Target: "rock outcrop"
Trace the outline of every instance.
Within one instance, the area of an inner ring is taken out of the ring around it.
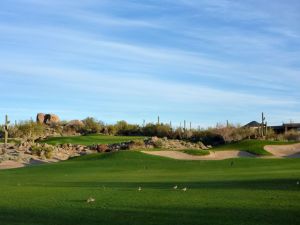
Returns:
[[[66,125],[66,126],[73,127],[83,127],[84,125],[84,123],[80,120],[73,120],[69,121]]]
[[[195,149],[206,150],[209,148],[206,146],[201,142],[197,142],[195,143],[182,140],[171,139],[163,138],[153,137],[146,140],[145,143],[146,146],[152,146],[158,148],[174,150],[189,149]]]
[[[60,120],[58,116],[54,114],[46,114],[45,117],[44,123],[47,124],[58,123]]]
[[[36,118],[36,122],[43,124],[47,124],[47,125],[60,122],[60,118],[56,115],[54,114],[50,114],[38,113]]]
[[[0,144],[0,163],[3,161],[12,161],[27,164],[33,160],[41,162],[54,162],[62,160],[66,160],[70,158],[87,154],[118,151],[135,149],[139,150],[146,149],[159,148],[171,150],[192,149],[209,149],[202,142],[194,143],[178,140],[171,140],[166,138],[162,138],[152,137],[153,138],[144,139],[112,144],[101,144],[89,146],[69,144],[64,144],[53,146],[47,145],[49,144],[40,143],[41,139],[31,140],[20,140],[20,142],[14,143],[9,143],[5,148],[5,144]]]
[[[36,122],[42,124],[44,123],[45,119],[45,114],[43,113],[38,113],[36,118]]]

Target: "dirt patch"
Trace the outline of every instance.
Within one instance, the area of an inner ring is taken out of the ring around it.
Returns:
[[[300,158],[300,143],[296,144],[288,145],[268,145],[264,147],[264,149],[272,154],[277,157],[295,158]]]
[[[12,161],[10,160],[6,160],[8,161],[4,161],[0,163],[0,170],[3,169],[7,169],[20,168],[25,166],[25,164],[21,162]]]
[[[57,159],[41,160],[37,157],[33,158],[32,158],[28,161],[27,162],[21,161],[7,160],[0,162],[0,170],[6,169],[10,169],[19,168],[27,166],[36,165],[44,164],[57,162],[62,161]]]
[[[143,151],[143,153],[159,156],[166,157],[174,159],[183,160],[220,160],[233,158],[248,157],[255,157],[255,155],[249,153],[244,151],[240,151],[230,150],[228,151],[210,151],[210,155],[202,156],[197,156],[191,155],[178,151]]]

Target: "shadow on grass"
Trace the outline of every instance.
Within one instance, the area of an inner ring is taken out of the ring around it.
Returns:
[[[187,187],[190,189],[226,189],[261,190],[270,190],[293,191],[300,191],[300,186],[297,185],[298,179],[271,179],[269,180],[257,180],[253,181],[249,180],[241,181],[208,181],[186,182],[179,181],[169,182],[137,182],[139,181],[131,182],[126,181],[122,182],[85,182],[81,181],[77,182],[53,182],[47,183],[47,187],[56,187],[85,188],[101,188],[105,187],[109,188],[126,189],[136,188],[140,186],[144,188],[163,190],[167,190],[172,189],[174,185],[178,185],[182,187]],[[35,187],[40,185],[38,184],[34,184]],[[44,183],[43,185],[40,187],[44,187]]]
[[[237,224],[252,225],[277,225],[287,224],[292,225],[300,224],[299,212],[296,210],[263,209],[235,208],[206,208],[160,207],[119,208],[102,207],[100,203],[95,204],[77,203],[81,206],[74,206],[69,208],[63,207],[59,208],[35,209],[0,208],[0,220],[3,225],[66,225],[97,225],[101,224],[110,225],[172,225],[176,224],[187,225],[233,225]]]

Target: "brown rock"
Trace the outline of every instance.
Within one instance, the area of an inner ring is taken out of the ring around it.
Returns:
[[[67,125],[67,126],[74,127],[80,127],[84,126],[84,123],[80,120],[72,120],[68,122]]]
[[[96,146],[96,147],[97,152],[105,152],[109,150],[109,149],[108,145],[104,144],[100,144]]]
[[[45,119],[45,114],[43,113],[38,113],[36,118],[36,122],[38,123],[42,123],[40,124],[44,123]]]
[[[48,124],[57,123],[60,121],[59,117],[57,115],[53,114],[46,114],[45,117],[44,123]]]

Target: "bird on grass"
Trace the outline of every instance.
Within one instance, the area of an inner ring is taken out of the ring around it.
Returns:
[[[138,191],[141,191],[143,189],[140,187],[139,186]]]
[[[86,202],[89,203],[95,202],[95,199],[91,197],[89,197]]]
[[[182,189],[185,193],[187,190],[186,186],[185,188]]]
[[[175,190],[179,187],[176,185],[172,188]]]

